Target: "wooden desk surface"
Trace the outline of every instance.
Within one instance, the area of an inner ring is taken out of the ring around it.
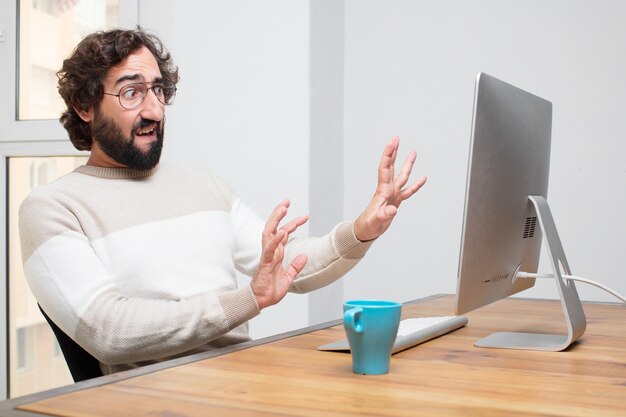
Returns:
[[[352,374],[350,354],[316,351],[317,346],[345,337],[342,327],[336,326],[209,358],[137,376],[131,371],[119,377],[105,377],[50,392],[5,402],[0,410],[3,416],[29,416],[42,414],[60,416],[156,416],[171,417],[194,416],[540,416],[626,416],[626,306],[614,304],[584,304],[588,322],[586,334],[565,352],[537,352],[476,348],[472,342],[495,331],[534,331],[557,332],[562,330],[560,304],[554,301],[507,299],[466,315],[470,322],[465,328],[393,356],[390,373],[382,376],[366,376]],[[403,307],[403,318],[433,315],[453,315],[454,296],[441,296]]]

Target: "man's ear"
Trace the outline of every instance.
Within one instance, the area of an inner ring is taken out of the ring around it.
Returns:
[[[89,123],[92,121],[94,113],[93,106],[91,106],[87,109],[82,109],[74,105],[73,107],[75,111],[79,116],[81,119],[87,123]]]

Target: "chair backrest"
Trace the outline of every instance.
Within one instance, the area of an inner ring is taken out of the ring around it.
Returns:
[[[39,308],[52,329],[58,342],[74,381],[77,382],[97,377],[103,375],[98,360],[86,351],[58,327],[39,306]]]

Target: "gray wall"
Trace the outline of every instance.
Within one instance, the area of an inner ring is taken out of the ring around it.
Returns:
[[[626,282],[621,278],[626,242],[626,224],[621,215],[626,212],[626,120],[621,114],[626,106],[626,4],[618,1],[514,1],[280,0],[183,3],[185,8],[169,0],[159,0],[160,7],[145,1],[140,2],[140,22],[164,38],[181,69],[182,78],[176,105],[169,109],[166,158],[209,167],[226,179],[237,192],[265,218],[276,203],[288,195],[293,201],[292,214],[309,213],[313,218],[302,234],[322,234],[339,220],[355,218],[370,199],[376,184],[376,169],[384,144],[393,135],[401,136],[400,160],[414,147],[419,154],[414,176],[428,174],[428,185],[403,207],[390,231],[373,246],[366,259],[341,282],[322,293],[288,297],[282,305],[267,310],[253,322],[252,335],[260,336],[339,316],[341,299],[364,297],[388,298],[403,301],[440,292],[455,293],[475,76],[482,70],[554,102],[553,148],[549,199],[573,273],[595,279],[625,294]],[[523,296],[557,297],[553,283],[541,282]],[[598,290],[579,284],[580,295],[586,300],[613,300]]]

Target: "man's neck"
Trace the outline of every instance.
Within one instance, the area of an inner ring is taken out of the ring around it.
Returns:
[[[95,177],[106,179],[136,179],[149,177],[156,173],[159,170],[160,164],[151,169],[147,170],[141,170],[130,168],[107,167],[97,166],[87,164],[76,169],[75,172]]]
[[[86,165],[91,166],[106,168],[126,168],[128,167],[116,161],[108,155],[103,151],[94,139],[92,146],[91,153]]]

